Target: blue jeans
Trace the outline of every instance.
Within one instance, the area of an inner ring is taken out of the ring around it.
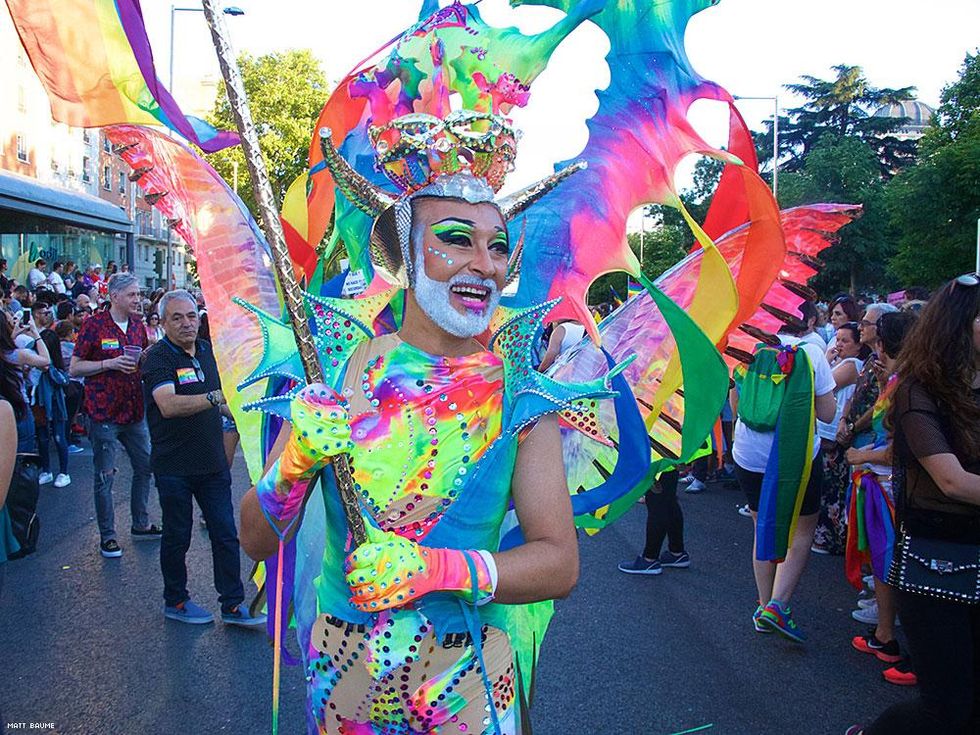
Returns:
[[[45,425],[37,427],[37,433],[38,451],[41,457],[42,469],[45,473],[50,471],[50,443],[53,438],[58,457],[59,469],[60,474],[68,474],[68,453],[67,430],[67,420],[48,420]]]
[[[144,420],[130,424],[91,423],[90,434],[93,449],[94,469],[94,493],[97,519],[102,543],[115,538],[114,517],[112,489],[116,469],[115,465],[117,442],[121,443],[129,457],[132,468],[131,507],[132,529],[144,529],[149,526],[148,505],[150,470],[149,461],[150,445],[148,429]]]
[[[17,447],[17,453],[35,453],[37,449],[35,431],[35,424],[32,409],[28,406],[23,417],[16,421],[17,433],[18,440]]]
[[[206,522],[212,548],[214,584],[219,596],[222,612],[229,612],[244,601],[244,590],[240,572],[240,553],[231,495],[231,472],[226,468],[216,473],[190,476],[155,475],[163,517],[163,533],[160,552],[161,569],[164,581],[164,598],[166,606],[175,606],[189,599],[185,558],[190,545],[193,522],[193,499],[197,500]]]

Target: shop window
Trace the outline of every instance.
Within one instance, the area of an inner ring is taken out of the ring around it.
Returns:
[[[25,163],[29,162],[29,156],[25,136],[19,133],[16,137],[17,156],[18,160]]]
[[[111,191],[112,185],[112,173],[110,165],[105,165],[103,169],[102,183],[103,189],[107,191]]]

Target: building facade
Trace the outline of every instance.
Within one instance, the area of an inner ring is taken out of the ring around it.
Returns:
[[[35,74],[8,14],[0,12],[0,68],[4,69],[4,94],[0,95],[0,256],[12,264],[25,254],[32,260],[41,256],[50,264],[72,260],[80,269],[96,262],[104,266],[110,261],[128,265],[144,287],[183,287],[189,283],[185,245],[175,233],[170,233],[161,215],[146,202],[137,184],[129,180],[131,169],[114,151],[102,130],[73,128],[52,120],[47,94]]]

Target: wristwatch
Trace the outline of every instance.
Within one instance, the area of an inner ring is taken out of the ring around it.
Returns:
[[[208,402],[214,407],[219,407],[219,403],[218,399],[214,396],[214,391],[209,391],[206,395]]]
[[[852,421],[846,421],[845,425],[847,429],[850,433],[854,433],[855,429],[855,423]]]

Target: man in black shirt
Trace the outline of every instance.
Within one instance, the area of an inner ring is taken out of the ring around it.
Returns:
[[[221,390],[219,375],[210,344],[197,338],[199,317],[195,299],[184,290],[165,293],[159,305],[165,337],[147,351],[142,367],[143,388],[151,441],[151,464],[160,498],[164,527],[161,545],[161,567],[164,580],[165,617],[187,623],[202,624],[213,622],[213,614],[191,601],[187,588],[186,553],[189,547],[193,522],[192,499],[196,499],[204,515],[211,541],[215,580],[224,623],[246,626],[264,626],[265,616],[251,617],[242,605],[245,596],[240,572],[240,551],[231,498],[231,477],[223,447],[221,412],[227,410]]]

